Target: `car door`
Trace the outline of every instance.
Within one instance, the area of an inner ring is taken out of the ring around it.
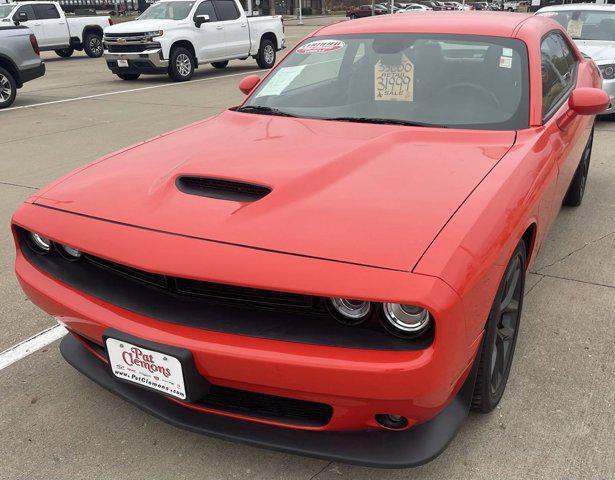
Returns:
[[[210,20],[199,27],[195,27],[198,40],[196,47],[199,63],[209,62],[225,58],[225,43],[223,22],[220,21],[212,0],[205,0],[199,4],[194,13],[194,20],[201,15],[208,15]]]
[[[225,44],[225,54],[228,58],[239,57],[247,57],[250,49],[250,37],[248,28],[247,19],[240,11],[236,4],[235,0],[213,0],[214,4],[223,28]]]
[[[45,33],[43,25],[37,18],[34,9],[31,5],[22,5],[17,9],[12,17],[13,21],[19,21],[23,25],[31,29],[35,36],[40,47],[43,48],[49,45],[45,36]],[[27,20],[21,21],[20,19],[25,13]]]
[[[569,116],[568,98],[576,85],[578,66],[579,62],[572,48],[564,36],[558,31],[553,31],[544,37],[541,43],[541,64],[543,111],[543,124],[554,131],[554,159],[558,166],[557,196],[558,200],[563,199],[581,158],[582,152],[585,146],[582,137],[586,130],[588,117],[579,115]]]
[[[67,47],[69,43],[69,34],[66,19],[61,16],[56,5],[49,3],[42,3],[33,5],[38,22],[42,23],[45,34],[47,46]]]

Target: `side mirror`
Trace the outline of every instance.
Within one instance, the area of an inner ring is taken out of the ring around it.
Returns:
[[[246,77],[241,81],[239,85],[239,89],[246,95],[248,95],[259,83],[261,79],[258,75],[254,74]]]
[[[596,115],[602,113],[608,106],[610,102],[609,95],[604,90],[596,88],[576,88],[570,95],[568,104],[571,110],[580,115]]]
[[[196,28],[200,28],[203,23],[207,23],[211,20],[210,19],[209,15],[197,15],[194,20]]]
[[[24,22],[28,21],[28,17],[27,13],[22,11],[17,14],[17,19],[15,19],[19,22]]]

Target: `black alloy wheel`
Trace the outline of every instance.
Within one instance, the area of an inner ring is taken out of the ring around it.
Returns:
[[[481,348],[476,382],[472,402],[472,408],[482,413],[488,413],[495,408],[503,396],[510,371],[517,339],[524,294],[526,258],[526,245],[522,239],[518,244],[506,268],[489,315]]]

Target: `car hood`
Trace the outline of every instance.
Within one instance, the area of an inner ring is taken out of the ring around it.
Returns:
[[[167,30],[177,25],[177,21],[171,20],[148,19],[144,20],[138,20],[120,23],[104,28],[104,33],[128,33],[145,32],[159,30]]]
[[[599,63],[604,61],[613,63],[615,60],[615,42],[611,41],[585,40],[574,40],[579,50],[590,57],[595,61]]]
[[[324,259],[406,271],[412,268],[455,211],[514,143],[515,133],[421,128],[339,122],[228,112],[156,138],[94,163],[42,193],[34,203],[79,214],[165,232],[256,248]],[[176,178],[190,175],[238,180],[270,187],[272,191],[262,199],[249,203],[217,199],[184,193],[177,188]]]

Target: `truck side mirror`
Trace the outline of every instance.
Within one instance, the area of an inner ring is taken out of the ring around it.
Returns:
[[[15,19],[19,22],[24,22],[28,21],[28,15],[26,12],[22,11],[17,14],[17,19]]]
[[[200,28],[203,23],[207,23],[211,20],[210,19],[209,15],[197,15],[194,20],[195,22],[195,26],[198,28]]]

